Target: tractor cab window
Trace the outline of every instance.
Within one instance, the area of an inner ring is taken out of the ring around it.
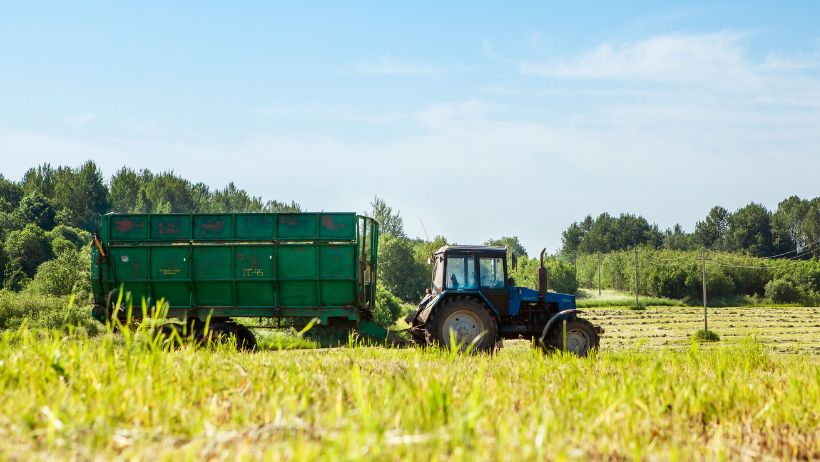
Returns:
[[[475,261],[474,257],[470,256],[447,256],[446,279],[447,289],[475,290],[477,287]]]
[[[485,257],[480,259],[480,271],[481,287],[485,289],[499,289],[504,287],[505,276],[504,271],[504,263],[503,258],[489,258]]]
[[[433,269],[432,282],[433,290],[437,292],[443,290],[444,284],[444,259],[439,256],[433,258]]]

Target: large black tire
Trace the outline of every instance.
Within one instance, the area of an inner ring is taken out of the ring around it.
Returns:
[[[257,341],[252,331],[246,326],[239,324],[233,323],[236,333],[236,346],[239,351],[256,351],[258,347]]]
[[[545,350],[553,350],[566,351],[577,354],[579,356],[585,356],[591,351],[599,347],[600,339],[593,325],[588,321],[582,318],[574,318],[566,321],[566,349],[565,349],[563,333],[563,320],[556,321],[548,333],[546,341]]]
[[[213,321],[209,323],[207,333],[204,329],[204,323],[197,323],[197,330],[195,335],[198,342],[203,345],[210,345],[225,344],[234,342],[238,351],[252,351],[257,349],[257,343],[255,337],[251,331],[246,327],[230,321]]]
[[[463,352],[469,349],[475,352],[492,352],[495,347],[498,336],[498,325],[496,319],[483,303],[468,297],[456,297],[444,302],[431,313],[427,321],[427,343],[439,345],[446,348],[451,346],[450,331],[454,333],[456,342]],[[483,334],[477,341],[476,338]]]

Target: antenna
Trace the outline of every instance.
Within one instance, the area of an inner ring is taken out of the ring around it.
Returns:
[[[421,218],[419,216],[418,218],[425,235],[426,240],[429,241],[430,241],[429,236],[427,232],[423,222]]]

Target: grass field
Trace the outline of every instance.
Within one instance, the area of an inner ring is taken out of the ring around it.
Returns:
[[[36,332],[22,328],[3,332],[0,341],[0,460],[56,459],[104,459],[201,460],[208,458],[290,460],[526,460],[655,459],[659,460],[726,459],[818,459],[820,450],[820,308],[724,308],[710,310],[710,325],[723,337],[719,343],[698,345],[688,338],[699,326],[700,310],[686,307],[649,308],[641,311],[611,308],[587,309],[588,317],[607,328],[600,352],[587,358],[539,354],[522,341],[510,342],[494,356],[466,356],[435,350],[365,347],[237,353],[229,348],[161,350],[144,336],[107,335],[92,337]],[[288,342],[273,339],[264,344],[270,347]]]

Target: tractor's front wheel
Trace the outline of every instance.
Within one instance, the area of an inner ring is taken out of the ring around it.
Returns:
[[[560,350],[570,352],[584,357],[589,351],[599,348],[600,338],[594,326],[587,320],[580,318],[574,319],[566,320],[566,328],[564,328],[564,321],[558,320],[551,328],[544,346],[546,350]]]
[[[433,311],[428,319],[427,326],[428,343],[435,343],[444,347],[454,347],[459,348],[463,351],[492,351],[496,344],[498,333],[498,327],[496,319],[482,303],[473,299],[464,297],[457,297],[446,302]]]

